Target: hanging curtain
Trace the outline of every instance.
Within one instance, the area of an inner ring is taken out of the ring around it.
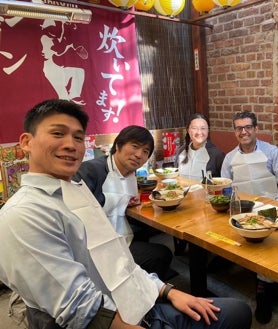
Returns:
[[[144,122],[147,128],[152,129],[160,129],[182,127],[186,125],[188,118],[195,110],[194,102],[193,63],[193,53],[191,39],[191,26],[172,22],[153,19],[147,19],[143,17],[136,16],[136,25],[139,65],[142,89]],[[178,17],[188,19],[189,5],[184,10]]]

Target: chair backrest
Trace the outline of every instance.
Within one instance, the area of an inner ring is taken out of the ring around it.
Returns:
[[[227,153],[233,149],[238,143],[236,138],[234,132],[230,131],[210,131],[210,140],[221,150],[226,154]],[[258,133],[257,137],[261,140],[271,143],[273,142],[271,133]]]

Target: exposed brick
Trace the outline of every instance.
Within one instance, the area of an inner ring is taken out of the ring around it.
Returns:
[[[213,18],[214,30],[207,34],[208,81],[209,105],[210,116],[215,119],[211,122],[213,129],[222,129],[231,130],[231,121],[234,113],[243,110],[254,111],[257,115],[263,132],[273,132],[274,142],[278,144],[278,72],[278,46],[277,37],[278,3],[272,0],[266,0],[259,4],[218,16]],[[276,7],[273,12],[273,3]]]

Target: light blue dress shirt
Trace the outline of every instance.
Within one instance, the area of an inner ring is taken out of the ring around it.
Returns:
[[[65,205],[62,199],[60,180],[46,175],[30,173],[22,176],[20,189],[5,205],[0,211],[0,280],[20,295],[28,306],[46,312],[53,317],[60,326],[65,326],[69,329],[84,329],[95,315],[100,305],[102,296],[104,296],[104,307],[111,310],[115,310],[115,305],[108,292],[103,289],[104,284],[87,250],[85,229],[81,220],[72,213]],[[154,280],[160,292],[163,284],[155,274],[146,274]]]
[[[264,153],[267,158],[267,168],[271,174],[275,176],[277,184],[278,186],[278,147],[269,143],[257,139],[256,141],[256,145],[254,151],[259,150]],[[237,147],[236,147],[225,156],[222,166],[221,171],[221,177],[224,177],[229,178],[233,180],[233,171],[231,163],[236,153],[239,152],[243,153],[238,145]]]

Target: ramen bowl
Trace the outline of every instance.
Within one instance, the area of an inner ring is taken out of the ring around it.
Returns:
[[[275,229],[275,227],[266,228],[258,229],[250,229],[242,228],[240,224],[238,222],[239,219],[243,218],[247,215],[253,216],[257,216],[257,213],[240,213],[242,214],[234,215],[229,219],[229,223],[232,228],[241,236],[245,238],[247,242],[260,242],[262,241],[272,234],[272,233]]]
[[[179,173],[178,168],[168,167],[170,168],[160,168],[155,170],[154,173],[157,177],[163,180],[166,179],[170,179],[175,178],[179,176]]]
[[[167,190],[153,191],[151,195],[149,197],[153,204],[165,210],[173,210],[177,208],[181,203],[184,199],[186,194],[187,193],[180,189],[178,190]]]
[[[203,187],[209,191],[207,192],[211,195],[215,195],[222,194],[222,190],[231,186],[232,182],[232,180],[228,178],[218,177],[213,177],[212,180],[213,184],[202,184]]]

